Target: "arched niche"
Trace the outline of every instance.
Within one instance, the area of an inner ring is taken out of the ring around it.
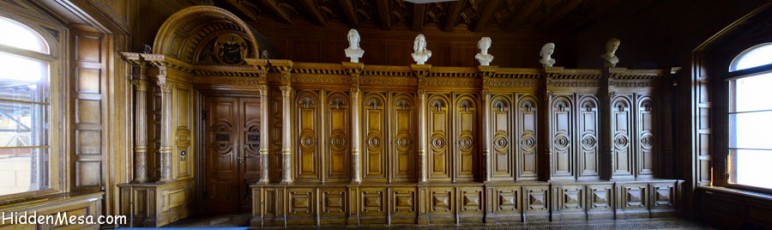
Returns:
[[[156,54],[161,54],[193,64],[241,64],[245,58],[257,58],[259,54],[259,47],[254,30],[235,15],[224,9],[212,6],[202,5],[188,7],[177,12],[168,18],[162,25],[156,35],[152,52]],[[211,63],[201,56],[217,52],[217,62]],[[235,61],[232,55],[239,55],[240,61]]]

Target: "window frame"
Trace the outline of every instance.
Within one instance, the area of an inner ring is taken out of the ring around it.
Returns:
[[[719,150],[722,154],[721,159],[716,159],[723,164],[721,172],[715,172],[720,180],[714,180],[714,184],[725,187],[768,194],[772,194],[772,188],[765,188],[748,185],[731,183],[731,173],[735,173],[736,167],[732,166],[732,162],[729,160],[730,154],[730,148],[729,141],[732,134],[730,129],[729,118],[731,109],[730,106],[735,103],[734,90],[729,83],[732,81],[743,78],[756,76],[761,74],[772,73],[772,63],[754,67],[738,70],[730,70],[735,68],[737,61],[747,53],[757,48],[767,46],[772,46],[772,42],[762,42],[755,44],[741,51],[731,59],[721,78],[721,91],[717,94],[722,96],[724,100],[723,107],[720,111],[720,115],[716,117],[724,126],[715,128],[721,128],[716,137],[723,140],[718,142],[723,144]]]
[[[48,62],[48,89],[46,111],[48,115],[47,119],[48,159],[48,188],[11,194],[0,195],[0,205],[8,204],[37,199],[42,197],[59,193],[67,192],[67,182],[66,163],[68,159],[65,153],[65,142],[67,138],[65,132],[70,115],[64,112],[68,106],[66,75],[64,54],[66,54],[66,38],[68,33],[65,27],[58,23],[38,18],[31,17],[23,13],[15,12],[11,9],[2,9],[0,13],[0,17],[22,24],[41,37],[48,46],[48,54],[0,44],[0,52],[16,55]]]

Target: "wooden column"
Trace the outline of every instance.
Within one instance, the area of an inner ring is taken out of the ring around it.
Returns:
[[[268,150],[269,145],[268,136],[269,124],[268,120],[269,116],[269,108],[268,110],[269,100],[268,95],[269,87],[265,84],[259,86],[260,92],[261,117],[260,124],[260,148],[259,152],[260,156],[261,172],[261,177],[259,183],[265,184],[269,183],[269,148]],[[265,79],[264,76],[260,78]]]
[[[419,106],[419,114],[418,125],[419,129],[418,154],[418,169],[419,174],[418,183],[427,183],[427,167],[426,144],[427,140],[426,121],[426,89],[424,81],[425,77],[428,75],[431,65],[410,65],[415,75],[418,79],[418,83],[417,98]]]
[[[158,68],[157,82],[162,94],[161,97],[162,114],[161,123],[161,146],[159,151],[161,154],[161,175],[159,181],[164,182],[172,181],[172,164],[171,160],[172,148],[172,104],[173,100],[172,95],[172,84],[167,82],[167,67],[159,63]]]
[[[138,69],[139,73],[134,72],[131,81],[134,86],[134,102],[135,104],[134,115],[135,120],[134,127],[134,182],[139,183],[147,182],[147,147],[148,143],[147,122],[147,94],[148,90],[147,71],[147,66],[138,53],[134,53],[122,52],[121,55],[125,60],[132,64],[132,70]]]
[[[361,92],[359,88],[360,76],[365,64],[359,63],[354,63],[344,62],[343,65],[351,77],[350,99],[351,107],[351,149],[351,165],[352,169],[351,182],[356,184],[361,183],[362,179],[361,166],[361,153],[360,148],[361,144],[360,129],[361,131],[360,106],[360,96]]]
[[[491,76],[495,73],[495,67],[485,66],[479,66],[478,68],[480,76],[482,80],[482,85],[481,98],[483,115],[481,128],[482,136],[481,145],[484,162],[482,166],[484,174],[483,177],[484,182],[491,181],[492,175],[492,156],[491,152],[490,121],[491,95],[489,90],[488,81]]]
[[[254,67],[258,70],[259,76],[260,105],[260,143],[259,155],[260,159],[260,178],[258,183],[265,184],[269,183],[269,147],[269,102],[269,88],[267,84],[268,60],[266,59],[247,59],[246,62]]]
[[[275,60],[270,63],[280,72],[281,76],[280,80],[281,84],[280,88],[282,93],[282,107],[283,127],[284,131],[282,137],[282,178],[281,183],[292,183],[293,180],[291,172],[292,168],[292,147],[291,136],[293,128],[292,126],[291,101],[292,90],[291,83],[291,78],[292,62],[287,60]]]
[[[138,64],[140,72],[136,79],[133,80],[135,87],[135,145],[134,149],[135,155],[134,163],[135,168],[134,177],[134,182],[142,183],[147,181],[147,139],[148,135],[147,130],[147,93],[148,83],[146,78],[146,74],[147,69],[143,62]]]

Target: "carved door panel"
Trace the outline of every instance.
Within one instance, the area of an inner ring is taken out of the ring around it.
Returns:
[[[238,124],[238,103],[236,98],[207,98],[206,145],[206,198],[208,209],[212,212],[228,212],[235,211],[238,203],[238,171],[236,162],[237,158]]]
[[[572,145],[573,141],[574,126],[573,111],[573,100],[572,96],[555,96],[552,102],[551,109],[551,118],[552,154],[551,179],[574,179],[575,171],[574,161],[575,159],[574,154],[575,150]]]
[[[638,142],[636,146],[637,156],[637,178],[651,178],[653,173],[653,167],[655,146],[654,127],[656,127],[654,111],[654,104],[652,98],[648,96],[643,96],[638,99],[637,114],[637,138]]]
[[[595,180],[599,179],[599,167],[598,134],[599,127],[598,112],[598,101],[596,97],[591,95],[580,96],[579,104],[580,106],[577,113],[578,117],[578,132],[577,137],[579,141],[576,147],[578,151],[577,168],[579,179],[591,180]]]
[[[339,92],[333,92],[328,94],[327,101],[325,119],[325,138],[326,136],[324,164],[326,181],[335,182],[348,182],[350,179],[349,175],[351,168],[349,164],[350,158],[350,145],[349,141],[350,125],[349,95]]]
[[[387,122],[386,108],[385,104],[387,100],[382,93],[370,92],[365,94],[362,107],[363,115],[362,125],[364,129],[362,132],[364,136],[363,161],[363,178],[367,181],[374,181],[385,182],[387,178],[387,158],[386,154],[388,145],[386,145],[388,136],[386,128]]]
[[[392,99],[393,105],[390,119],[392,127],[390,131],[389,137],[394,137],[394,140],[390,139],[391,145],[389,149],[392,158],[391,161],[392,168],[391,173],[392,181],[414,181],[415,177],[415,161],[416,155],[414,151],[415,142],[414,140],[416,127],[413,104],[414,98],[408,94],[394,94]]]
[[[514,148],[512,148],[512,139],[514,128],[511,106],[511,97],[508,95],[497,95],[492,97],[490,111],[490,135],[492,138],[492,148],[488,151],[491,156],[491,163],[490,168],[491,176],[493,180],[511,181],[514,177],[515,163],[514,154]]]
[[[516,135],[519,141],[517,142],[518,146],[517,160],[518,164],[517,169],[517,176],[516,180],[536,180],[538,177],[538,169],[537,138],[538,134],[537,131],[538,123],[537,99],[532,95],[518,95],[516,122],[517,127],[517,131]]]
[[[319,144],[321,129],[320,107],[319,104],[320,99],[318,93],[314,91],[298,91],[295,104],[296,108],[296,128],[295,135],[297,135],[295,150],[295,173],[297,181],[301,182],[304,181],[316,182],[321,181],[321,164]]]
[[[260,133],[260,124],[262,120],[260,116],[262,107],[259,98],[239,98],[239,110],[240,120],[239,145],[241,150],[237,157],[237,161],[239,168],[239,199],[242,210],[251,210],[252,203],[250,198],[252,198],[250,185],[254,184],[259,181],[261,171],[259,151],[261,147],[260,142],[261,138]]]
[[[611,110],[611,128],[612,132],[611,136],[612,156],[612,177],[616,179],[633,176],[633,162],[634,158],[632,155],[633,152],[630,143],[630,137],[632,133],[632,114],[631,109],[632,101],[630,95],[619,95],[613,97],[611,101],[612,105]]]
[[[457,98],[456,102],[454,118],[455,146],[454,163],[455,181],[473,181],[478,165],[476,164],[478,135],[477,131],[478,125],[477,105],[476,98],[469,95],[462,95]]]
[[[251,206],[251,196],[249,185],[257,181],[259,177],[259,139],[260,108],[259,99],[255,98],[211,97],[206,99],[206,175],[206,201],[207,211],[214,213],[239,211],[239,207],[248,211]]]
[[[447,95],[438,94],[440,95],[430,95],[428,99],[427,110],[427,116],[428,152],[427,157],[428,179],[431,181],[451,181],[452,153],[452,145],[450,141],[450,132],[451,120],[448,108],[450,104]]]

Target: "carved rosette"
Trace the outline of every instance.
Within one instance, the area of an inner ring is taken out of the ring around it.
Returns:
[[[505,132],[498,132],[494,135],[496,136],[493,139],[493,146],[496,151],[501,152],[506,152],[509,147],[510,142]]]
[[[624,149],[628,147],[629,145],[629,139],[626,134],[621,133],[617,133],[613,139],[613,144],[616,149]]]
[[[445,149],[447,142],[445,136],[441,134],[435,134],[431,137],[430,141],[432,149],[436,150],[440,150]]]
[[[556,149],[561,150],[567,150],[571,142],[569,137],[566,134],[562,133],[557,133],[554,139],[554,145]]]
[[[529,152],[534,150],[536,146],[536,140],[532,132],[525,132],[527,133],[523,133],[520,139],[520,145],[522,150],[527,151]]]
[[[582,148],[585,150],[591,150],[597,147],[597,138],[593,135],[587,134],[583,136],[581,142]]]
[[[472,150],[473,144],[473,138],[471,132],[463,132],[459,137],[458,144],[460,152],[461,151],[467,152]]]
[[[644,149],[649,150],[653,148],[654,141],[654,137],[653,134],[649,133],[645,133],[641,135],[640,144],[640,146]]]

